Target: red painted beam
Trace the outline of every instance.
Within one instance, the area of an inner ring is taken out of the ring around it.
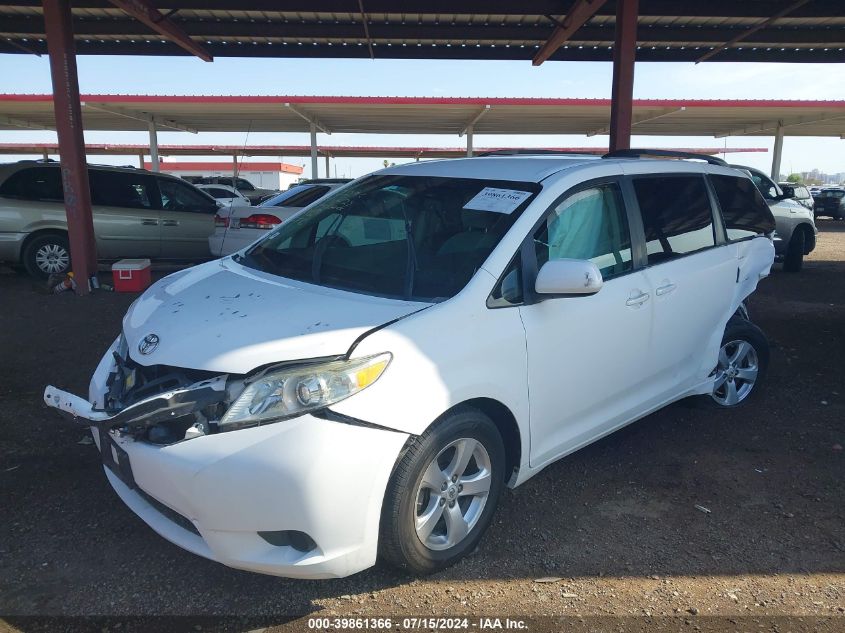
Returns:
[[[579,29],[605,4],[606,0],[577,0],[565,17],[562,23],[556,27],[549,38],[532,59],[532,65],[538,66],[548,59]]]
[[[200,45],[196,42],[180,27],[145,0],[110,0],[111,3],[144,24],[155,32],[168,39],[190,53],[207,62],[213,61],[213,57]]]
[[[613,53],[613,70],[610,127],[610,151],[630,148],[632,122],[634,73],[637,37],[638,9],[638,0],[617,0],[616,31]]]
[[[60,158],[62,181],[67,219],[72,270],[75,274],[77,283],[76,293],[80,295],[89,294],[87,279],[97,271],[97,261],[87,164],[85,150],[74,40],[72,29],[72,14],[69,0],[42,0],[53,89],[53,98],[58,140],[61,149]]]

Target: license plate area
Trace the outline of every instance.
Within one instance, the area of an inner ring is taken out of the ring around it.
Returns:
[[[132,490],[136,487],[128,454],[115,441],[111,435],[107,430],[97,427],[99,438],[100,450],[103,463],[125,484]]]
[[[229,228],[234,229],[239,229],[240,227],[240,219],[238,218],[230,218],[230,223]]]

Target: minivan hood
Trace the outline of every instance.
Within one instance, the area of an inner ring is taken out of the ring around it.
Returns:
[[[245,374],[259,366],[286,361],[345,354],[357,337],[372,328],[424,308],[429,304],[380,298],[302,283],[244,267],[227,258],[206,263],[166,277],[149,288],[130,308],[123,320],[123,330],[131,358],[142,365],[164,365],[226,373]],[[156,346],[140,345],[149,334],[158,337]]]

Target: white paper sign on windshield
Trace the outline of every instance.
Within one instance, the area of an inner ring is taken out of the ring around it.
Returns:
[[[527,192],[515,190],[486,187],[464,205],[463,209],[485,211],[506,214],[510,214],[527,198],[533,194]]]

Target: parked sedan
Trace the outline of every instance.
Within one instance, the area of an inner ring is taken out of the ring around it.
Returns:
[[[221,208],[247,206],[251,206],[250,200],[237,190],[227,185],[215,184],[211,185],[200,184],[195,186],[199,189],[212,196],[218,203]]]
[[[255,187],[248,179],[241,177],[234,178],[230,176],[186,176],[184,179],[196,185],[205,184],[212,184],[225,185],[234,188],[248,199],[251,204],[257,204],[268,197],[277,194],[278,190]]]
[[[222,256],[230,254],[248,246],[265,235],[271,230],[313,202],[321,198],[331,191],[340,187],[348,181],[340,181],[321,184],[307,184],[297,185],[284,192],[270,198],[256,207],[241,207],[220,208],[215,219],[216,228],[214,233],[209,239],[210,250],[213,255]]]
[[[88,170],[93,210],[93,222],[98,256],[103,260],[142,258],[193,261],[209,259],[208,239],[214,230],[214,215],[219,207],[213,198],[179,178],[138,169],[91,165]],[[41,277],[68,271],[71,263],[62,182],[59,163],[38,161],[22,161],[17,163],[0,165],[0,261],[23,265],[32,276]]]

